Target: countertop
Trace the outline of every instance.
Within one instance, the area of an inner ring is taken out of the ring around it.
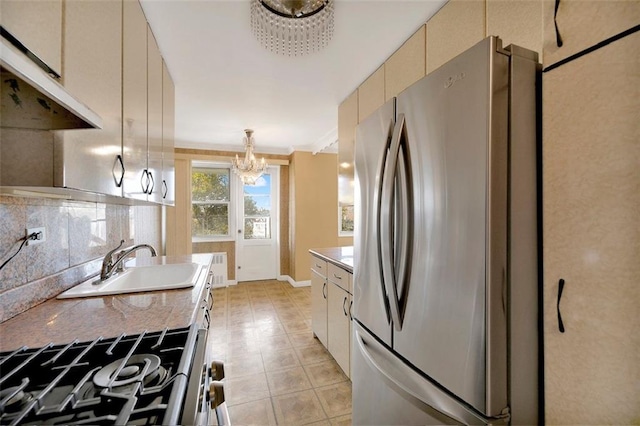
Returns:
[[[336,247],[326,248],[310,249],[309,252],[314,255],[334,264],[339,267],[346,270],[351,273],[353,273],[353,267],[354,255],[352,246],[346,246],[342,247]]]
[[[74,340],[83,341],[92,340],[100,336],[107,338],[119,336],[123,333],[129,334],[137,334],[146,330],[155,331],[170,328],[186,327],[195,321],[198,307],[203,295],[207,274],[205,269],[194,287],[182,289],[71,299],[50,299],[0,324],[0,352],[12,350],[25,346],[35,348],[43,346],[49,343],[64,344]],[[133,266],[194,262],[199,263],[208,268],[212,258],[212,254],[195,254],[186,256],[162,256],[140,259],[126,265]]]

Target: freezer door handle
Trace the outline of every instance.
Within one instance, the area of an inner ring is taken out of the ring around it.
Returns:
[[[487,417],[477,412],[452,396],[433,382],[424,377],[403,362],[387,348],[370,336],[357,325],[355,332],[357,348],[370,368],[375,372],[379,373],[381,377],[391,388],[413,404],[432,416],[443,418],[443,422],[469,425],[508,424],[510,416],[507,407],[499,417]]]
[[[398,162],[398,156],[400,148],[401,137],[405,122],[404,114],[399,114],[396,121],[385,164],[382,180],[382,186],[379,229],[380,237],[380,250],[382,265],[383,281],[389,300],[391,314],[395,329],[400,331],[402,327],[396,277],[394,270],[395,261],[394,252],[394,243],[393,232],[395,224],[395,215],[394,188]]]

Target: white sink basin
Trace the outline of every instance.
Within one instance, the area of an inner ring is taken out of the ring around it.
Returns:
[[[180,263],[178,264],[168,264],[149,266],[130,267],[123,272],[119,273],[104,281],[100,282],[98,277],[75,286],[57,296],[58,299],[98,296],[164,290],[193,287],[197,281],[202,268],[201,264],[193,263]]]

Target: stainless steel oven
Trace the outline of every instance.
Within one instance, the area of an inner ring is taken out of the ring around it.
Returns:
[[[203,425],[230,425],[230,420],[224,394],[224,366],[222,362],[212,361],[208,366],[206,345],[207,329],[200,329],[197,336],[196,347],[183,413],[182,424]]]

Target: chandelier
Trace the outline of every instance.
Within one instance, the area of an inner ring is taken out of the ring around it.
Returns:
[[[244,158],[240,160],[237,154],[232,161],[232,169],[241,179],[245,185],[255,185],[257,180],[267,169],[268,165],[263,157],[258,163],[253,152],[254,144],[253,135],[253,130],[249,129],[245,129],[246,137],[244,138],[245,154]]]
[[[333,20],[334,0],[251,0],[251,24],[253,33],[265,48],[275,53],[292,56],[296,56],[318,51],[325,47],[332,38],[333,28]]]

